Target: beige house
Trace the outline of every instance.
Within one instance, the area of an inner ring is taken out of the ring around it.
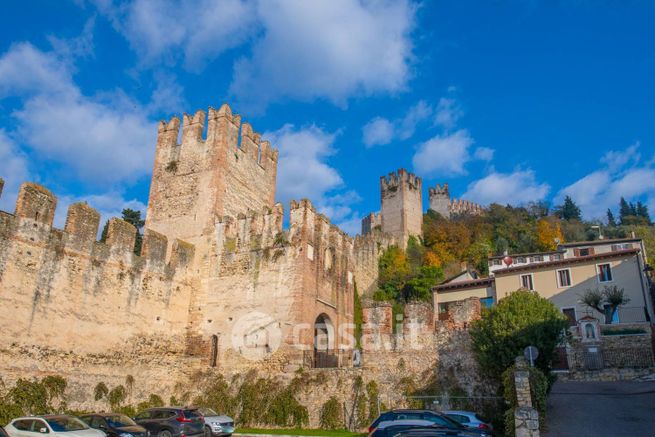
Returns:
[[[489,278],[452,278],[433,288],[433,299],[435,307],[439,313],[447,312],[449,303],[472,297],[478,297],[484,305],[497,301],[519,289],[533,290],[552,301],[570,319],[572,324],[584,316],[591,316],[604,320],[603,315],[581,303],[581,298],[587,289],[598,289],[603,290],[605,286],[616,286],[623,289],[626,296],[630,299],[629,303],[619,308],[612,322],[617,323],[642,322],[653,319],[653,309],[649,291],[649,280],[644,271],[646,257],[642,239],[617,239],[588,242],[572,243],[560,246],[556,252],[512,255],[513,264],[493,269]],[[493,257],[489,259],[491,264],[503,257]]]
[[[517,289],[535,290],[541,295],[549,299],[569,317],[572,323],[587,315],[602,319],[603,315],[592,310],[581,302],[581,298],[587,289],[602,289],[606,286],[616,286],[623,289],[630,302],[620,308],[614,319],[614,323],[627,322],[642,322],[652,318],[652,307],[648,293],[648,287],[645,279],[638,249],[628,249],[591,255],[566,258],[561,260],[508,268],[495,272],[494,281],[496,299],[501,299]]]

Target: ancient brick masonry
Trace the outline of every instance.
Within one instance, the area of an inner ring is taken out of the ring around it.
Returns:
[[[406,244],[411,235],[420,235],[422,218],[421,179],[403,170],[381,179],[382,213],[371,216],[367,234],[353,239],[333,224],[307,200],[291,201],[287,230],[283,228],[284,206],[274,203],[278,152],[225,104],[218,110],[201,111],[159,124],[152,181],[141,254],[134,254],[136,228],[120,219],[110,219],[106,242],[97,241],[101,215],[85,202],[70,205],[63,230],[53,227],[57,198],[46,188],[27,182],[21,187],[14,213],[0,212],[0,371],[4,382],[56,373],[69,380],[69,407],[89,410],[107,408],[92,400],[93,386],[102,381],[111,388],[124,383],[127,375],[132,375],[136,382],[132,400],[136,403],[155,393],[168,400],[178,382],[187,380],[199,371],[232,375],[249,369],[285,378],[308,366],[307,356],[315,350],[315,332],[324,328],[330,340],[322,347],[338,350],[346,357],[354,345],[346,335],[353,323],[355,283],[359,292],[368,295],[377,287],[379,255],[392,244]],[[364,311],[365,322],[380,321],[381,327],[366,326],[365,333],[381,338],[390,348],[364,350],[364,368],[332,373],[331,381],[364,375],[366,380],[378,380],[387,403],[403,403],[396,384],[409,375],[434,374],[436,361],[449,368],[464,368],[462,384],[472,391],[476,385],[476,368],[466,346],[470,340],[464,326],[480,312],[467,303],[446,322],[435,321],[431,305],[408,305],[400,331],[393,333],[390,305]],[[310,405],[323,402],[328,387],[303,395]],[[317,426],[317,409],[313,409],[312,426]],[[409,346],[422,345],[418,352]]]
[[[167,255],[167,237],[147,230],[140,256],[133,254],[136,228],[116,218],[110,221],[106,243],[96,241],[100,218],[99,213],[85,203],[75,203],[69,207],[63,231],[52,227],[57,200],[48,190],[35,184],[26,183],[21,186],[14,214],[0,212],[0,305],[3,309],[0,325],[0,364],[4,381],[54,372],[80,384],[80,389],[89,389],[102,378],[131,373],[136,376],[152,375],[155,381],[158,374],[180,375],[185,371],[178,365],[172,365],[168,358],[181,357],[189,300],[194,281],[190,275],[189,264],[194,252],[194,247],[176,239]],[[164,380],[156,382],[165,389],[172,384]],[[141,390],[154,389],[146,383]],[[149,361],[151,368],[144,367]]]
[[[331,327],[330,349],[352,348],[335,334],[353,321],[354,283],[360,278],[364,288],[371,288],[377,279],[377,259],[390,237],[353,239],[335,226],[306,200],[291,202],[288,230],[283,230],[283,206],[274,202],[278,152],[225,104],[218,110],[201,111],[159,124],[151,189],[141,254],[133,254],[136,229],[120,219],[110,219],[106,243],[97,242],[100,214],[84,202],[70,205],[64,230],[52,227],[57,199],[45,188],[28,182],[21,187],[14,214],[0,211],[0,304],[4,310],[0,319],[0,367],[4,382],[49,373],[65,376],[75,391],[69,405],[93,409],[89,399],[95,383],[121,384],[129,373],[137,380],[136,400],[156,392],[165,398],[173,393],[173,385],[195,371],[215,366],[223,373],[237,373],[249,368],[291,372],[304,364],[304,349],[313,350],[315,325],[319,319]]]

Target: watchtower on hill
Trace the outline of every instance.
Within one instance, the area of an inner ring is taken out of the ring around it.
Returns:
[[[423,213],[422,200],[422,179],[403,169],[380,178],[381,206],[380,214],[382,231],[392,235],[401,247],[405,249],[409,236],[422,236],[422,217]]]

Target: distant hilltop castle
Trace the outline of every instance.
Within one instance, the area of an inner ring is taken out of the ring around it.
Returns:
[[[362,235],[368,235],[377,230],[393,236],[398,243],[405,247],[410,236],[421,236],[423,212],[422,199],[422,182],[421,178],[400,168],[399,171],[380,177],[381,209],[378,214],[373,212],[362,219]],[[483,207],[470,201],[458,199],[451,199],[448,184],[444,183],[443,187],[438,184],[433,188],[429,188],[429,208],[447,219],[457,214],[469,214],[476,215],[482,213]]]

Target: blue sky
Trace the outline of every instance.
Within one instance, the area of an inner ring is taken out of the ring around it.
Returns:
[[[123,207],[146,209],[157,120],[227,102],[280,150],[278,197],[287,207],[289,199],[306,197],[350,233],[358,232],[360,217],[379,208],[379,177],[403,166],[423,177],[426,202],[428,186],[448,181],[453,195],[486,204],[492,202],[519,204],[534,200],[557,202],[570,193],[587,218],[602,217],[608,206],[615,208],[620,196],[646,202],[655,213],[655,25],[655,3],[644,1],[356,1],[244,1],[234,0],[164,1],[7,1],[0,16],[0,174],[6,182],[0,208],[11,212],[19,184],[27,179],[47,185],[60,199],[56,224],[62,225],[67,204],[84,199],[107,216],[118,214]]]

